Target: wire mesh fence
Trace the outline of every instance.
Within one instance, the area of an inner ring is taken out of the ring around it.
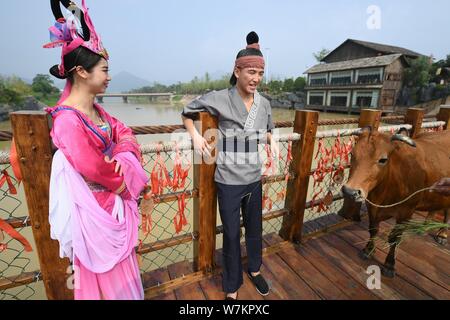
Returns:
[[[40,280],[39,273],[39,264],[37,255],[35,250],[31,252],[26,252],[23,245],[0,228],[0,300],[17,300],[40,299],[46,299],[43,284]],[[3,152],[0,163],[0,219],[6,224],[10,225],[14,220],[14,228],[29,241],[33,249],[35,249],[31,227],[27,227],[27,208],[23,188],[19,186],[13,174],[9,161],[4,160],[8,155]],[[25,282],[28,284],[20,285]]]
[[[288,141],[276,142],[279,150],[279,156],[275,155],[270,161],[270,153],[268,145],[261,145],[260,150],[260,155],[263,166],[263,173],[267,175],[268,181],[272,178],[277,178],[275,181],[267,183],[263,185],[263,215],[273,211],[285,210],[286,193],[289,179],[295,176],[293,171],[292,173],[290,164],[293,156],[292,151],[293,136],[288,133]],[[263,221],[263,235],[274,233],[278,233],[281,227],[283,219],[283,215],[279,217]],[[271,169],[270,165],[271,161],[273,165]]]
[[[311,232],[319,230],[328,226],[330,222],[337,219],[324,219],[325,217],[335,215],[342,209],[343,203],[340,193],[342,187],[348,179],[351,156],[350,153],[354,144],[354,136],[350,134],[345,135],[341,135],[338,129],[337,135],[317,138],[315,144],[313,161],[310,180],[309,183],[307,201],[313,204],[305,210],[304,223],[308,227],[306,231]]]
[[[167,201],[155,201],[154,207],[151,214],[151,227],[150,232],[144,232],[142,224],[139,226],[140,232],[140,246],[149,245],[159,242],[168,242],[180,235],[187,234],[193,235],[194,229],[193,202],[193,198],[186,198],[184,213],[187,223],[180,232],[176,233],[175,220],[177,215],[183,209],[179,207],[178,199]],[[186,243],[180,240],[170,247],[141,255],[141,272],[146,272],[185,260],[193,261],[193,241]],[[159,153],[146,153],[143,155],[144,159],[144,168],[150,177],[156,163],[162,161],[167,169],[171,180],[174,176],[174,163],[176,155],[176,151],[162,151]],[[178,189],[174,192],[180,193],[193,192],[193,167],[191,166],[183,188]],[[188,159],[192,164],[193,154],[192,150],[180,150],[181,158]],[[173,189],[168,187],[164,189],[164,194],[173,193]]]

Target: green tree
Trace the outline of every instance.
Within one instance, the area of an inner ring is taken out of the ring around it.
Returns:
[[[410,87],[420,87],[424,86],[428,84],[431,78],[430,72],[432,68],[432,65],[430,61],[429,57],[420,57],[416,59],[409,59],[408,61],[411,67],[404,69],[404,80],[406,85]]]
[[[276,94],[281,92],[283,88],[283,82],[278,80],[271,80],[268,84],[269,92],[273,94]]]
[[[14,77],[0,77],[0,103],[13,104],[18,104],[22,102],[25,97],[31,95],[32,91],[29,85],[24,82],[24,81],[17,77],[13,76]]]
[[[306,79],[303,77],[299,77],[295,79],[294,84],[294,91],[296,92],[300,91],[303,91],[306,84]]]
[[[289,79],[285,79],[283,86],[283,91],[288,92],[293,92],[294,90],[294,80],[291,78],[287,78]]]
[[[321,50],[315,53],[313,53],[313,55],[318,62],[321,62],[323,58],[325,58],[330,52],[331,51],[325,48],[322,48]]]
[[[53,81],[50,77],[49,75],[39,74],[37,74],[34,78],[32,84],[31,89],[32,87],[33,92],[46,98],[50,95],[58,93],[59,91],[54,85]]]

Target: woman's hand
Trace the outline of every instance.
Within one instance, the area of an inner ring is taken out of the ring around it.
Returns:
[[[119,176],[123,176],[123,173],[122,168],[120,163],[115,160],[110,159],[109,156],[105,156],[104,160],[108,163],[114,163],[114,162],[116,163],[114,172],[119,174]]]

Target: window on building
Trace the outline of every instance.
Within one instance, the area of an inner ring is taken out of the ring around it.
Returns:
[[[350,92],[332,92],[330,93],[329,102],[329,106],[343,107],[347,107],[349,104],[349,102]]]
[[[382,68],[373,68],[371,69],[367,69],[357,70],[357,83],[360,84],[377,84],[381,83],[382,76],[382,72],[383,72]]]
[[[345,71],[343,72],[335,72],[331,73],[331,77],[330,84],[335,85],[342,85],[351,84],[352,82],[352,72],[350,71]]]
[[[309,92],[308,103],[308,105],[319,106],[323,106],[325,101],[325,92]]]
[[[378,106],[378,102],[379,92],[377,91],[357,91],[354,93],[352,106],[355,108],[375,108]]]
[[[371,106],[372,100],[372,96],[358,96],[356,100],[356,105],[360,107],[367,107]]]
[[[308,77],[310,77],[310,81],[309,85],[314,86],[322,85],[326,85],[327,83],[327,74],[325,73],[321,74],[313,74]]]

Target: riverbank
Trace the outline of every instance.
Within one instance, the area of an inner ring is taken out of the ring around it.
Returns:
[[[23,102],[19,104],[0,104],[0,122],[7,121],[8,121],[10,117],[9,114],[12,112],[24,110],[42,110],[48,105],[44,103],[39,101],[34,97],[33,96],[29,96],[25,98]]]

